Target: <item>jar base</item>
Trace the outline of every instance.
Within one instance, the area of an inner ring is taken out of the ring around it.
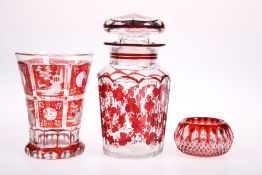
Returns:
[[[77,143],[77,144],[66,147],[45,148],[40,148],[30,143],[27,144],[25,148],[25,152],[31,157],[38,159],[49,159],[53,160],[58,159],[64,159],[74,157],[79,155],[84,152],[85,146],[82,142]]]
[[[112,157],[121,158],[139,159],[142,158],[154,157],[162,153],[163,151],[163,145],[161,145],[160,148],[158,148],[153,151],[144,151],[147,149],[140,149],[142,150],[136,149],[127,149],[121,150],[118,148],[112,148],[106,147],[104,146],[103,150],[104,154]],[[146,146],[150,147],[149,145]],[[150,148],[151,150],[153,149],[151,148]]]

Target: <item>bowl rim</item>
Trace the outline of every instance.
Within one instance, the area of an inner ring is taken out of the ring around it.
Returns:
[[[178,123],[181,124],[191,125],[200,126],[215,126],[228,125],[225,121],[219,118],[209,117],[186,117],[188,118],[184,118],[181,122]],[[200,123],[202,122],[196,123],[189,121],[191,120],[195,120],[199,121],[200,120],[204,120],[202,119],[207,120],[214,120],[217,122],[215,123]]]

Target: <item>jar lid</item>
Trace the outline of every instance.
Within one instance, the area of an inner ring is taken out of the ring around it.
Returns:
[[[160,20],[149,17],[143,16],[139,14],[134,13],[114,18],[111,18],[105,21],[104,25],[104,29],[108,32],[122,32],[123,30],[127,32],[163,32],[165,27],[164,28],[164,23]]]
[[[118,17],[112,18],[111,18],[105,21],[104,25],[104,29],[108,32],[110,33],[114,33],[118,35],[118,40],[113,42],[105,42],[106,45],[117,46],[121,46],[142,47],[157,47],[164,46],[164,44],[154,43],[150,41],[150,35],[156,33],[160,33],[164,31],[164,24],[161,20],[155,19],[134,13],[126,15]]]

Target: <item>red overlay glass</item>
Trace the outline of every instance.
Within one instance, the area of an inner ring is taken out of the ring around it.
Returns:
[[[17,53],[18,64],[26,96],[27,105],[30,128],[30,140],[25,149],[27,154],[35,158],[42,159],[60,159],[72,157],[82,153],[84,150],[84,144],[79,141],[79,133],[82,111],[84,95],[91,63],[90,59],[91,55],[62,55],[45,55],[23,54]]]
[[[211,156],[216,156],[224,154],[229,151],[233,142],[233,137],[234,139],[233,133],[229,125],[224,121],[220,119],[205,117],[196,117],[192,118],[187,118],[179,123],[174,135],[174,138],[178,149],[184,153],[195,156],[202,156],[206,157]]]

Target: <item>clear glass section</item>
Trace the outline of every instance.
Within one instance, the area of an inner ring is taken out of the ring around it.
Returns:
[[[62,54],[40,53],[16,53],[20,73],[25,93],[30,129],[30,140],[25,149],[26,153],[31,156],[40,159],[60,159],[72,157],[82,153],[84,150],[84,144],[79,141],[79,132],[82,114],[82,110],[84,101],[84,96],[91,64],[91,60],[92,54]]]

